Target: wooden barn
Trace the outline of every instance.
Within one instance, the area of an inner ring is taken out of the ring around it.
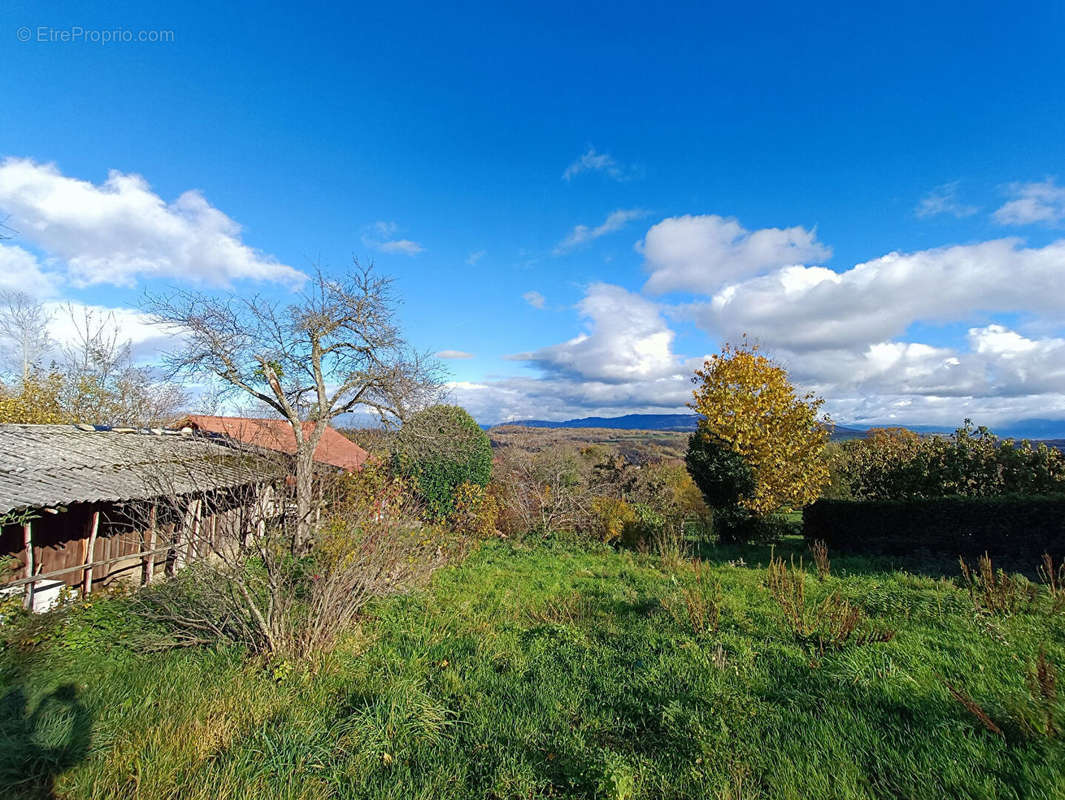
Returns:
[[[235,448],[226,437],[190,431],[143,431],[87,426],[0,424],[0,593],[23,593],[27,607],[42,611],[55,603],[64,589],[86,592],[120,579],[146,584],[160,571],[170,572],[197,555],[196,548],[218,536],[235,534],[267,513],[280,514],[283,508],[267,509],[273,485],[285,474],[276,461]]]

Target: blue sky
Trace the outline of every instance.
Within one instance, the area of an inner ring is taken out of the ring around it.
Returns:
[[[1034,417],[1065,418],[1065,301],[1054,280],[1065,272],[1065,5],[1048,3],[767,6],[615,4],[574,8],[571,4],[314,6],[270,12],[239,3],[149,9],[142,4],[10,4],[0,24],[0,53],[6,77],[0,137],[0,213],[16,234],[0,246],[0,284],[33,290],[44,298],[113,308],[147,356],[160,346],[133,313],[145,288],[186,284],[283,294],[314,260],[341,270],[354,254],[396,277],[408,336],[418,347],[473,356],[448,360],[455,398],[482,420],[681,410],[691,388],[684,376],[723,340],[747,332],[760,340],[843,421],[952,424],[967,416],[992,423]],[[107,32],[169,31],[162,43],[84,41]],[[81,27],[81,41],[56,40]]]

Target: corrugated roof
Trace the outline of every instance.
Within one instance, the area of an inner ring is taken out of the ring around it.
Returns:
[[[241,442],[291,454],[296,453],[297,445],[292,427],[287,420],[275,418],[250,418],[201,415],[191,415],[184,418],[177,426],[186,425],[195,429],[224,435]],[[315,453],[315,461],[350,471],[358,470],[369,456],[366,451],[331,427],[326,427]],[[303,422],[304,436],[309,436],[316,424],[312,422]]]
[[[114,501],[141,499],[168,494],[178,495],[209,489],[245,485],[262,476],[269,467],[266,462],[251,462],[248,456],[202,436],[83,428],[71,425],[38,425],[4,424],[0,426],[0,513],[22,508],[62,505],[77,502]]]

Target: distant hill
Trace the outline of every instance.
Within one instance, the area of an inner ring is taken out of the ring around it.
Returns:
[[[612,418],[590,417],[560,421],[534,420],[521,420],[508,422],[500,424],[539,428],[587,428],[647,430],[692,431],[696,429],[699,417],[693,414],[631,414]]]
[[[694,414],[629,414],[617,417],[590,417],[560,421],[538,420],[519,420],[499,424],[536,428],[587,428],[656,431],[692,431],[696,429],[699,417]],[[1061,440],[1065,440],[1065,420],[1029,419],[989,427],[1001,438],[1041,440],[1058,446]],[[857,427],[836,425],[831,439],[839,441],[864,437],[869,426]],[[949,435],[955,429],[941,426],[900,424],[896,427],[905,427],[924,435]],[[499,426],[483,426],[489,428]]]
[[[535,428],[586,428],[652,431],[693,431],[697,428],[699,416],[694,414],[631,414],[622,416],[609,418],[591,417],[561,421],[535,420],[524,420],[508,422],[501,424]],[[833,432],[833,440],[844,440],[864,437],[865,433],[862,429],[840,426],[836,426]]]

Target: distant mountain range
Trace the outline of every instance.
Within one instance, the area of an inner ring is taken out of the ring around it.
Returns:
[[[617,417],[590,417],[561,421],[539,420],[519,420],[499,424],[544,428],[592,428],[664,431],[692,431],[696,429],[699,418],[696,414],[630,414]],[[1065,420],[1029,419],[991,427],[996,434],[1004,438],[1043,440],[1056,440],[1065,439]],[[869,428],[880,426],[836,425],[833,434],[833,440],[843,440],[863,437]],[[953,429],[936,426],[895,424],[899,427],[904,427],[925,434],[950,434]]]

